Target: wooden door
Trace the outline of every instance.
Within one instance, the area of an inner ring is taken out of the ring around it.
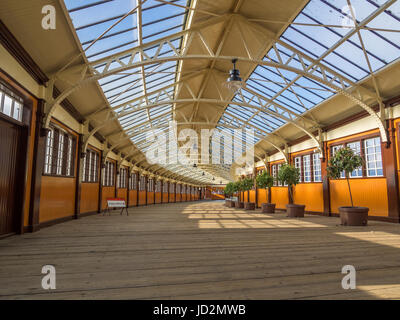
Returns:
[[[23,160],[24,132],[24,128],[0,118],[0,235],[17,232],[21,221],[21,214],[24,190],[18,190],[23,189],[24,181],[23,181],[25,170],[25,163]]]

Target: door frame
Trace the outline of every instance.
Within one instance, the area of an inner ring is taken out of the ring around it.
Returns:
[[[17,152],[20,158],[16,159],[18,169],[16,173],[16,190],[20,190],[22,192],[17,192],[15,199],[15,207],[16,219],[14,228],[16,234],[24,234],[24,211],[26,203],[27,179],[30,140],[31,130],[33,102],[32,98],[27,93],[17,89],[13,85],[17,86],[16,82],[0,69],[0,82],[5,89],[11,93],[21,98],[23,102],[22,122],[18,121],[4,114],[0,113],[1,120],[18,127],[21,131],[21,140],[19,143],[19,147]],[[6,82],[8,78],[12,83]],[[28,209],[28,215],[30,212],[29,207]],[[34,172],[32,172],[32,180]]]

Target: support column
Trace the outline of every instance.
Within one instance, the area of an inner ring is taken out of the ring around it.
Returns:
[[[328,146],[326,142],[324,142],[323,145],[323,154],[321,160],[321,171],[323,187],[323,198],[324,210],[323,214],[327,216],[331,216],[331,212],[330,193],[330,185],[329,178],[327,174],[327,170],[329,150]]]
[[[39,219],[41,186],[43,169],[44,167],[45,157],[46,139],[48,131],[42,127],[43,119],[45,115],[44,112],[44,100],[39,100],[38,103],[36,115],[35,130],[35,136],[33,152],[32,174],[31,185],[29,219],[28,232],[34,232],[39,230]]]
[[[156,204],[156,183],[158,183],[158,182],[154,177],[153,180],[153,191],[154,197],[153,204]]]
[[[253,172],[254,183],[255,195],[255,207],[258,208],[258,190],[256,182],[257,173],[257,169],[258,168],[254,167]]]
[[[103,157],[103,152],[101,149],[100,153],[99,160],[99,184],[98,203],[98,213],[101,213],[102,209],[102,186],[103,174],[104,162],[102,161]]]
[[[164,181],[162,180],[160,180],[161,184],[161,202],[160,202],[162,205],[163,201],[163,195],[164,191],[163,193],[164,187]]]
[[[148,203],[148,177],[146,174],[144,181],[145,179],[145,204],[147,207]]]
[[[395,127],[393,120],[388,120],[388,136],[390,140],[390,144],[383,143],[381,147],[382,153],[383,162],[383,166],[385,173],[387,185],[388,205],[388,213],[389,219],[395,222],[400,222],[400,207],[398,177],[397,161],[396,146],[396,138],[395,134],[397,129],[398,134],[400,133],[399,126]]]
[[[167,203],[171,202],[170,201],[170,182],[169,181],[165,182],[167,183],[168,195],[168,202]]]
[[[136,195],[136,205],[138,208],[139,204],[139,196],[140,190],[139,185],[140,177],[140,173],[139,170],[136,174],[136,192],[137,190]]]
[[[129,208],[129,204],[130,196],[129,198],[130,192],[130,185],[129,183],[131,179],[131,172],[129,167],[127,168],[126,169],[126,173],[127,171],[126,178],[127,179],[126,182],[127,189],[126,202],[126,207]]]
[[[77,219],[79,218],[80,212],[81,190],[81,188],[83,177],[83,162],[85,158],[85,153],[82,152],[83,135],[79,133],[77,144],[78,144],[77,151],[78,149],[77,160],[76,176],[75,193],[75,203],[74,218]]]

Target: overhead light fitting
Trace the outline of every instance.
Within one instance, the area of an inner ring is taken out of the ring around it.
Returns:
[[[232,61],[233,65],[233,68],[234,69],[230,70],[230,75],[226,82],[226,85],[228,89],[235,93],[243,87],[243,82],[240,76],[240,73],[238,69],[236,69],[236,65],[237,59],[233,59]]]

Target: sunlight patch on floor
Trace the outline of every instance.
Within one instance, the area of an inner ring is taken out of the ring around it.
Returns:
[[[377,299],[400,299],[400,284],[383,284],[379,285],[357,285],[357,289],[368,292],[368,295],[372,296]]]
[[[338,235],[364,241],[366,241],[381,245],[388,246],[395,248],[400,248],[399,239],[400,241],[400,235],[381,231],[373,231],[361,232],[357,232],[353,229],[348,232],[337,232],[334,234]]]
[[[220,219],[216,220],[210,219],[202,219],[198,221],[198,226],[200,229],[211,228],[227,228],[225,229],[233,228],[237,229],[238,228],[242,229],[253,228],[263,228],[267,229],[276,228],[326,228],[327,226],[319,224],[309,222],[305,221],[291,220],[270,220],[238,219]]]

